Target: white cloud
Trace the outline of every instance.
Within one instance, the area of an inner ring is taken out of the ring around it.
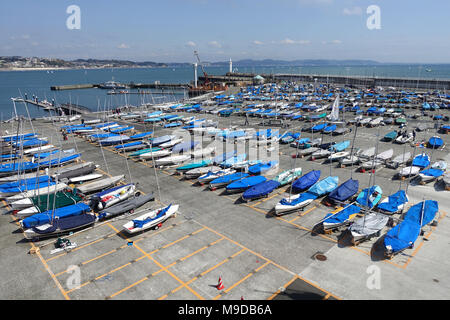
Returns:
[[[263,45],[264,43],[260,41],[256,40],[255,39],[252,43],[256,45]]]
[[[310,44],[310,41],[308,40],[294,40],[287,38],[281,41],[282,44],[290,45],[293,44],[299,44],[303,45]]]
[[[342,41],[340,40],[333,40],[331,41],[322,41],[322,44],[325,45],[330,44],[334,44],[339,45],[337,44],[342,44]]]
[[[212,41],[210,42],[209,43],[209,44],[211,47],[220,48],[223,46],[218,42],[216,41]]]
[[[122,49],[126,49],[130,48],[130,46],[126,44],[123,43],[121,44],[116,48]]]
[[[362,15],[363,12],[361,7],[355,7],[351,8],[344,8],[343,10],[343,14],[346,15]]]
[[[195,47],[196,45],[196,43],[192,41],[188,41],[185,45],[189,47]]]

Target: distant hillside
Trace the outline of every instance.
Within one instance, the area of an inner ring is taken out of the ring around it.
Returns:
[[[242,66],[246,67],[251,66],[352,66],[375,65],[379,65],[380,63],[376,61],[370,60],[336,60],[314,59],[310,59],[289,61],[268,59],[260,60],[245,59],[233,62],[233,65],[238,66]],[[211,65],[220,66],[227,66],[229,62],[219,62],[211,63]]]

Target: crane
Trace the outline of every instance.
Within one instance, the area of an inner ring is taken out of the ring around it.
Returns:
[[[203,74],[204,74],[205,79],[204,83],[205,85],[209,83],[208,76],[204,69],[204,67],[200,60],[199,56],[197,51],[194,51],[194,55],[195,55],[198,61],[198,64],[201,66]]]

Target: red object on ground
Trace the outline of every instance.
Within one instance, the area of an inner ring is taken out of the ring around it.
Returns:
[[[222,279],[223,278],[219,277],[218,285],[216,286],[217,290],[223,290],[224,288],[222,281]]]

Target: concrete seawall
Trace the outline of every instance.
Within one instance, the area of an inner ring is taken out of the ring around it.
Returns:
[[[259,74],[268,81],[279,81],[286,80],[306,82],[316,82],[321,83],[342,84],[372,87],[377,86],[403,88],[434,90],[450,90],[450,79],[437,79],[415,78],[380,77],[346,76],[335,75],[301,74]],[[212,75],[208,75],[208,80],[215,82],[224,82],[228,83],[241,82],[252,82],[253,78],[257,74],[239,73],[228,73],[222,76]],[[200,76],[198,80],[205,81],[204,77]]]

